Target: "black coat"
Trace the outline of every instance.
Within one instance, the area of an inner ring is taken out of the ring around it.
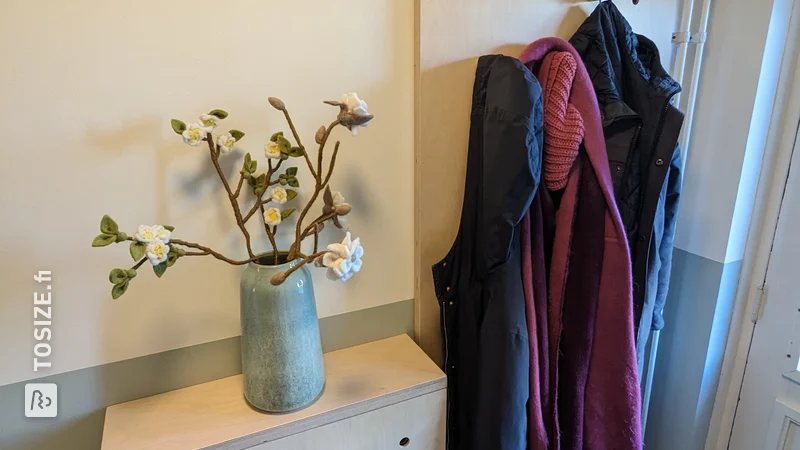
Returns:
[[[517,59],[499,55],[482,56],[478,62],[474,87],[465,189],[460,226],[455,242],[445,258],[433,267],[434,287],[440,305],[445,359],[444,368],[448,378],[447,446],[448,450],[517,450],[527,448],[527,404],[529,393],[529,350],[523,290],[519,234],[521,220],[531,204],[541,176],[543,119],[541,88],[531,72]]]
[[[644,36],[635,34],[626,20],[611,1],[600,3],[569,41],[581,56],[593,83],[602,116],[607,150],[617,202],[628,237],[633,269],[634,312],[639,370],[641,374],[644,351],[651,329],[661,329],[663,325],[662,312],[668,289],[676,219],[680,193],[680,152],[677,143],[684,116],[670,103],[673,96],[680,91],[680,86],[662,67],[656,45]]]

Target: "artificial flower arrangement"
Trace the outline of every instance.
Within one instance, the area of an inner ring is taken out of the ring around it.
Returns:
[[[272,247],[271,262],[276,265],[285,254],[285,261],[299,260],[296,265],[273,276],[269,283],[280,286],[293,271],[312,261],[318,267],[326,267],[328,279],[346,281],[361,269],[363,249],[358,238],[353,239],[348,230],[340,243],[329,244],[325,250],[319,250],[319,234],[326,222],[331,221],[337,228],[343,228],[338,218],[351,212],[351,207],[340,193],[331,191],[329,181],[333,172],[340,145],[339,140],[335,143],[326,171],[323,165],[326,145],[333,129],[338,126],[347,127],[355,136],[360,126],[366,126],[374,116],[368,112],[367,104],[354,93],[342,95],[341,101],[323,102],[340,108],[337,118],[327,126],[321,126],[315,134],[315,141],[318,146],[315,166],[300,138],[284,102],[274,96],[268,99],[271,106],[283,113],[296,145],[280,132],[274,133],[264,147],[268,170],[258,173],[258,162],[249,152],[245,155],[235,188],[227,181],[219,160],[231,152],[246,133],[233,129],[215,136],[214,132],[228,114],[225,110],[216,109],[199,117],[199,122],[187,124],[174,118],[171,122],[172,128],[187,144],[196,148],[207,144],[211,161],[229,198],[236,222],[244,237],[248,258],[241,260],[232,259],[206,246],[173,237],[175,227],[168,225],[140,225],[132,236],[119,230],[118,224],[106,214],[100,224],[101,234],[94,238],[92,247],[102,247],[115,243],[130,242],[130,254],[135,262],[131,268],[114,268],[109,275],[109,280],[113,285],[111,293],[114,300],[123,295],[140,267],[148,261],[159,278],[181,258],[191,256],[210,256],[233,265],[244,265],[257,260],[264,260],[264,254],[258,255],[253,252],[250,233],[244,225],[254,216],[261,218],[264,230]],[[279,251],[275,238],[278,228],[297,208],[283,207],[298,195],[294,189],[300,186],[297,177],[298,167],[286,167],[280,174],[283,163],[293,158],[303,158],[314,180],[313,193],[297,219],[294,232],[295,239],[287,252]],[[250,208],[242,209],[238,201],[245,183],[251,188],[255,198]],[[304,220],[321,193],[323,197],[322,212],[305,227]],[[301,244],[307,237],[314,239],[313,252],[307,255],[301,252]]]

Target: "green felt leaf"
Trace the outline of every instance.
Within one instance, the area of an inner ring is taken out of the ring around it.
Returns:
[[[119,231],[117,223],[108,215],[104,215],[101,220],[100,227],[100,232],[107,234],[115,234]]]
[[[107,234],[103,233],[95,237],[92,243],[92,247],[103,247],[115,242],[116,238],[116,234]]]
[[[292,200],[298,195],[296,191],[291,189],[287,189],[286,191],[287,195],[287,200]]]
[[[145,256],[147,244],[142,242],[137,241],[133,241],[130,246],[130,254],[133,260],[138,262],[140,260]]]
[[[215,116],[220,119],[226,119],[228,116],[228,112],[225,111],[220,109],[215,109],[211,111],[207,114]]]
[[[248,171],[251,173],[255,173],[257,169],[258,163],[257,159],[252,161],[250,161],[248,167]]]
[[[283,160],[287,160],[289,157],[288,153],[285,153],[281,152],[280,155],[280,159]]]
[[[288,208],[281,211],[281,216],[282,220],[285,219],[291,215],[295,210],[295,208]]]
[[[296,176],[298,169],[297,167],[290,167],[285,170],[285,174],[289,177]]]
[[[169,254],[168,252],[167,267],[172,267],[178,259],[179,257],[178,253],[173,251],[171,247]]]
[[[180,256],[185,256],[186,252],[183,248],[177,247],[176,246],[176,251],[179,257]]]
[[[292,187],[299,188],[300,185],[298,180],[296,177],[292,177],[288,179],[288,185]]]
[[[291,157],[300,157],[304,155],[305,153],[304,149],[301,147],[291,147],[289,151],[288,150],[288,155]]]
[[[245,135],[245,133],[239,130],[234,129],[230,129],[229,132],[237,142],[242,139]]]
[[[266,190],[267,184],[266,174],[262,173],[257,177],[255,181],[254,192],[257,196],[261,194]]]
[[[279,181],[280,185],[284,186],[288,184],[288,182],[286,178],[280,178]]]
[[[124,269],[117,268],[110,270],[109,277],[109,281],[113,284],[118,284],[128,279],[128,275]]]
[[[182,134],[187,128],[186,124],[182,121],[176,119],[172,119],[171,121],[171,125],[174,132],[178,134]]]
[[[154,266],[153,265],[154,272],[159,278],[163,276],[163,275],[167,269],[168,265],[168,261],[166,261]]]
[[[125,271],[128,277],[128,279],[132,279],[136,277],[137,273],[138,272],[134,269],[129,269]]]
[[[175,227],[171,225],[162,225],[165,229],[171,232],[173,232],[175,229]]]
[[[279,136],[276,141],[280,150],[282,154],[288,154],[292,146],[288,139],[282,136]]]
[[[251,174],[247,179],[248,184],[252,187],[255,187],[257,178],[256,176]]]
[[[117,243],[121,242],[126,241],[128,236],[127,235],[126,233],[120,231],[116,233],[115,240]]]
[[[283,133],[282,131],[274,133],[271,137],[270,140],[270,141],[275,142],[277,142],[279,137],[283,137]]]
[[[113,286],[111,291],[112,297],[113,299],[117,299],[123,295],[126,291],[129,285],[129,282],[130,281],[126,280],[122,282]]]

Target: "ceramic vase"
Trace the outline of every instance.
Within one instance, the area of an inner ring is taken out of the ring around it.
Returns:
[[[298,261],[285,262],[286,254],[281,254],[278,265],[270,265],[274,257],[270,254],[254,262],[249,263],[242,274],[240,289],[242,338],[242,367],[245,397],[252,406],[266,412],[282,413],[301,409],[311,404],[321,395],[325,381],[320,335],[311,273],[305,265],[294,271],[281,285],[273,286],[270,282],[272,276],[279,272],[284,272],[293,267]]]

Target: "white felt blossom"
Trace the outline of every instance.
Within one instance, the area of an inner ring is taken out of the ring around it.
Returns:
[[[361,258],[363,257],[364,251],[359,238],[351,239],[351,233],[348,231],[341,243],[328,244],[327,249],[327,253],[323,254],[322,264],[328,268],[327,277],[332,280],[338,280],[347,281],[356,273],[360,271],[362,264]]]
[[[170,242],[171,236],[171,231],[167,229],[161,225],[155,225],[151,228],[154,230],[156,239],[161,241],[166,244]]]
[[[218,148],[221,153],[229,153],[233,148],[236,142],[236,140],[231,133],[227,133],[220,135],[217,139],[217,144]]]
[[[147,245],[146,250],[146,254],[153,267],[162,263],[167,260],[169,251],[169,246],[165,243],[157,239],[154,239]]]
[[[163,225],[154,225],[150,226],[146,225],[140,225],[137,230],[134,236],[137,241],[144,243],[149,243],[158,240],[164,243],[168,243],[171,238],[171,231],[166,229]]]
[[[288,193],[283,187],[277,186],[271,189],[271,200],[278,204],[285,204],[288,200]]]
[[[156,239],[156,232],[154,227],[146,225],[140,225],[137,230],[134,237],[137,241],[145,243],[149,243]]]
[[[207,133],[213,132],[216,128],[220,120],[217,116],[209,114],[204,114],[199,117],[201,125]]]
[[[272,226],[276,226],[280,224],[282,219],[281,211],[278,208],[272,207],[265,209],[264,216],[264,221],[267,225]]]
[[[265,146],[265,157],[273,159],[280,159],[281,155],[280,148],[277,142],[269,141]]]
[[[368,108],[367,103],[360,99],[356,93],[350,93],[342,96],[340,102],[345,105],[347,112],[356,116],[365,117],[371,117]],[[354,135],[357,135],[359,126],[367,127],[368,121],[362,124],[349,126],[349,128]]]
[[[206,130],[199,124],[193,123],[188,125],[186,129],[182,134],[184,142],[192,146],[200,146],[207,134]]]

